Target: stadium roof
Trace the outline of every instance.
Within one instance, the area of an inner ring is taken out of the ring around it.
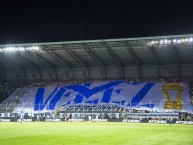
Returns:
[[[37,43],[20,44],[0,45],[0,68],[1,66],[0,77],[1,81],[34,80],[47,80],[51,79],[62,80],[67,80],[71,79],[76,80],[83,80],[118,79],[162,79],[193,80],[193,34],[187,35],[179,35],[165,36],[147,37],[133,38],[115,39],[95,40],[81,41],[59,42]]]

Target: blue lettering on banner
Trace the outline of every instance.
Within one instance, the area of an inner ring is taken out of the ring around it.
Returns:
[[[65,90],[62,86],[60,89],[56,94],[49,104],[48,108],[47,106],[47,111],[49,109],[50,110],[54,110],[55,107],[57,102],[59,101],[63,94],[66,90],[66,88]],[[42,110],[45,108],[41,108]]]
[[[45,91],[45,88],[38,88],[35,99],[34,104],[34,111],[43,110],[45,106],[48,102],[58,89],[58,87],[56,87],[52,93],[50,95],[45,102],[46,103],[43,103],[43,99]]]
[[[75,99],[74,102],[76,104],[81,103],[83,99],[83,96],[79,94],[78,94]]]
[[[113,89],[113,88],[106,90],[104,93],[103,97],[101,101],[101,103],[109,103],[109,101],[110,101]]]
[[[35,98],[34,107],[34,111],[40,111],[44,109],[50,99],[53,97],[53,98],[49,104],[47,108],[47,110],[54,110],[55,107],[57,102],[59,101],[66,89],[71,89],[78,92],[80,94],[88,99],[88,98],[94,94],[104,90],[120,84],[124,82],[122,81],[114,81],[98,87],[96,87],[92,89],[91,90],[84,86],[78,85],[63,86],[59,91],[59,94],[57,91],[57,93],[55,92],[59,89],[58,88],[57,86],[50,96],[46,99],[45,103],[43,103],[43,97],[45,92],[45,88],[38,88]],[[56,93],[56,94],[54,97],[53,95]]]
[[[122,81],[113,81],[115,82],[111,82],[101,86],[96,87],[92,89],[88,89],[87,87],[79,85],[76,85],[64,86],[64,88],[71,89],[78,92],[80,94],[88,99],[88,98],[92,96],[92,95],[104,90],[108,89],[112,87],[117,86],[122,83],[124,82]]]
[[[122,83],[128,83],[126,84],[137,85],[142,83],[133,83],[121,81],[113,81],[108,83],[91,89],[90,89],[86,87],[91,85],[92,84],[80,85],[72,85],[60,87],[56,87],[53,92],[49,95],[45,101],[44,103],[43,100],[45,92],[45,88],[38,88],[35,98],[34,105],[34,111],[40,111],[45,109],[45,106],[47,106],[46,110],[54,110],[57,103],[61,98],[67,89],[70,89],[78,93],[74,99],[74,100],[69,101],[67,104],[69,104],[74,101],[75,103],[76,104],[81,103],[83,99],[88,99],[93,95],[99,92],[104,91],[103,98],[102,96],[101,102],[104,103],[109,103],[111,99],[112,93],[115,86],[117,86]],[[145,97],[148,92],[156,83],[146,83],[131,100],[131,106],[135,106],[140,103],[143,98]],[[94,98],[96,99],[94,100],[88,101],[84,100],[85,102],[89,102],[98,103],[99,99]],[[120,100],[123,102],[114,102],[114,103],[123,105],[125,102],[125,100]],[[116,93],[120,94],[121,90],[115,90]],[[69,97],[70,95],[70,93],[69,93],[64,96]],[[49,100],[51,100],[49,104],[48,105]],[[129,104],[126,106],[130,106],[130,102]],[[152,105],[151,107],[155,105],[151,104]],[[65,106],[65,105],[66,104],[62,105]]]
[[[126,106],[131,106],[129,105],[134,106],[135,106],[141,102],[141,101],[145,96],[148,92],[156,83],[147,83],[133,98],[132,97],[131,104],[130,103]]]

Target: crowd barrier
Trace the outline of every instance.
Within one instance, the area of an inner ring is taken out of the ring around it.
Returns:
[[[92,122],[108,122],[108,119],[92,119]]]
[[[32,119],[24,119],[23,122],[32,122]],[[22,120],[18,119],[17,122],[20,122]]]
[[[83,119],[69,119],[68,122],[83,122],[85,120]]]
[[[149,123],[153,123],[160,124],[166,124],[168,123],[164,120],[149,120],[148,124]]]
[[[193,121],[176,121],[176,124],[193,124]]]
[[[0,122],[10,122],[10,119],[0,119]]]
[[[123,120],[123,122],[134,123],[140,123],[140,120],[129,120],[125,119],[127,120]]]
[[[61,119],[53,119],[55,120],[51,119],[46,119],[45,122],[61,122]]]

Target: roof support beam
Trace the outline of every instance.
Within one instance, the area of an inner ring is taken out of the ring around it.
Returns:
[[[15,71],[15,75],[18,82],[19,81],[21,80],[20,74],[20,70],[19,73],[16,69]]]
[[[13,66],[16,66],[21,68],[26,66],[20,63],[16,60],[10,59],[12,58],[7,57],[4,55],[0,53],[0,58],[5,60],[9,60],[7,62],[11,64],[13,64]]]
[[[71,79],[69,77],[70,73],[72,73],[72,66],[69,61],[68,61],[61,56],[55,51],[51,49],[50,48],[48,52],[48,49],[46,52],[53,56],[56,60],[57,62],[61,63],[61,62],[65,64],[67,67],[65,67],[65,75],[67,79]]]
[[[180,56],[176,46],[174,45],[172,45],[175,53],[176,58],[176,62],[177,76],[179,82],[181,80],[180,73],[181,73],[180,70]]]
[[[94,53],[94,51],[90,48],[87,46],[85,46],[85,50],[96,63],[100,66],[103,66],[101,67],[100,68],[100,72],[103,79],[106,79],[107,77],[107,73],[106,66],[102,60],[98,57],[96,53]]]
[[[41,81],[42,79],[42,73],[41,69],[42,69],[40,65],[39,68],[40,66],[39,73],[39,77]],[[34,59],[34,52],[26,51],[26,53],[27,53],[33,57]],[[38,56],[36,60],[38,61],[38,64],[42,64],[42,63],[38,58]],[[33,74],[32,73],[32,75],[33,75]]]
[[[69,79],[69,75],[72,70],[72,67],[70,63],[64,59],[59,55],[55,52],[51,50],[52,51],[46,51],[49,55],[55,59],[58,63],[64,65],[65,71],[65,75],[67,79]]]
[[[153,56],[154,60],[158,67],[157,68],[157,72],[160,79],[162,78],[161,73],[161,67],[160,69],[161,65],[158,54],[157,53],[155,50],[156,49],[152,46],[150,47],[151,51],[151,52]]]
[[[25,57],[18,53],[16,53],[17,55],[16,54],[18,61],[19,59],[22,63],[23,61],[23,60],[28,62],[29,64],[30,65],[34,65],[30,63],[32,62],[29,62],[28,58],[26,59]],[[28,79],[26,78],[27,76],[25,69],[21,69],[23,70],[23,73],[25,81]],[[38,80],[37,79],[34,74],[31,68],[30,68],[32,76],[34,80]],[[19,77],[17,75],[19,74],[16,74],[16,77]],[[30,59],[30,61],[31,61],[31,60]]]
[[[39,73],[39,79],[42,80],[42,78],[41,69],[39,65],[35,63],[27,57],[24,55],[22,55],[19,53],[16,54],[20,57],[18,58],[21,58],[29,63],[30,65],[35,66],[36,70],[37,69]],[[35,75],[33,71],[31,68],[31,73],[33,77],[33,79],[39,80],[38,79],[36,76],[36,72]],[[25,72],[24,71],[24,76],[27,76],[25,74],[27,73]],[[28,53],[28,54],[32,55],[29,53]]]
[[[27,75],[26,70],[23,70],[24,76],[24,81],[27,82]]]
[[[89,81],[90,77],[90,72],[88,64],[82,59],[73,51],[71,50],[73,49],[68,48],[66,49],[65,49],[68,54],[69,55],[81,66],[82,72],[83,75],[86,80],[86,77]],[[86,68],[86,72],[85,69],[84,68]]]
[[[0,69],[1,67],[1,72],[0,76],[1,82],[6,82],[6,69],[5,68],[1,66]]]
[[[54,51],[51,51],[51,53],[64,63],[68,68],[72,69],[72,65],[65,59],[59,55],[59,54]]]
[[[6,68],[4,64],[0,62],[0,66],[1,74],[0,72],[1,81],[5,82],[6,78],[5,75],[6,77]]]
[[[106,49],[108,53],[111,57],[115,63],[118,69],[120,78],[123,79],[124,79],[124,69],[122,61],[118,58],[118,57],[108,45],[109,44],[105,43],[104,44],[107,49]]]
[[[142,66],[141,62],[136,54],[131,46],[126,42],[126,45],[127,49],[131,55],[131,56],[137,67],[135,68],[137,68],[137,72],[140,80],[142,79]]]
[[[16,53],[19,57],[20,58],[21,58],[26,61],[31,65],[37,67],[35,68],[40,69],[39,65],[35,63],[27,57],[24,55],[19,54],[21,53]]]
[[[58,51],[56,50],[60,50],[61,51],[65,49],[65,47],[61,45],[61,47],[60,47],[56,45],[51,46],[47,45],[46,46],[42,46],[42,49],[46,52],[58,62],[61,63],[62,61],[65,68],[69,68],[72,69],[72,66],[69,61],[68,61],[56,52]],[[57,49],[52,49],[54,48],[59,48]]]
[[[10,58],[5,56],[5,54],[4,56],[2,52],[0,55],[1,57],[0,58],[4,59],[5,60],[9,60],[6,62],[12,63],[10,64],[14,64],[14,66],[18,66],[16,67],[20,68],[21,71],[22,69],[23,74],[26,68],[24,67],[26,66],[21,63],[17,61],[17,59],[14,60]],[[6,81],[6,70],[5,68],[4,76],[5,76],[4,80]],[[15,75],[17,75],[16,72],[15,73],[14,71]]]
[[[45,62],[49,64],[52,68],[53,70],[54,68],[55,78],[54,79],[58,79],[56,80],[60,79],[58,77],[57,66],[53,63],[42,56],[38,53],[34,52],[34,54]],[[49,72],[49,76],[52,80],[53,79],[52,75],[50,77],[50,73]]]

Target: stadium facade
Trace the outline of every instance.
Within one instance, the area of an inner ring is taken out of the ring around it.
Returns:
[[[193,60],[192,56],[193,52],[192,45],[193,47],[193,35],[175,35],[173,36],[149,37],[121,39],[99,40],[82,41],[43,43],[22,44],[0,45],[0,53],[1,81],[19,81],[23,80],[27,81],[34,80],[52,80],[50,79],[59,80],[97,80],[122,79],[136,80],[175,79],[182,81],[186,80],[189,81],[193,79],[193,67],[192,69]]]
[[[182,111],[192,113],[191,98],[189,92],[189,84],[193,79],[193,34],[188,35],[181,35],[154,37],[130,38],[120,39],[98,40],[42,43],[24,44],[0,45],[0,66],[1,68],[0,79],[2,83],[30,82],[63,81],[69,82],[73,81],[73,84],[63,84],[52,86],[47,85],[36,87],[24,87],[16,89],[7,99],[2,102],[0,106],[1,112],[19,112],[23,110],[28,113],[36,112],[46,112],[53,111],[66,113],[70,114],[85,113],[87,108],[87,113],[107,112],[111,112],[111,118],[113,113],[121,111],[137,110],[161,112],[168,111],[177,112]]]

